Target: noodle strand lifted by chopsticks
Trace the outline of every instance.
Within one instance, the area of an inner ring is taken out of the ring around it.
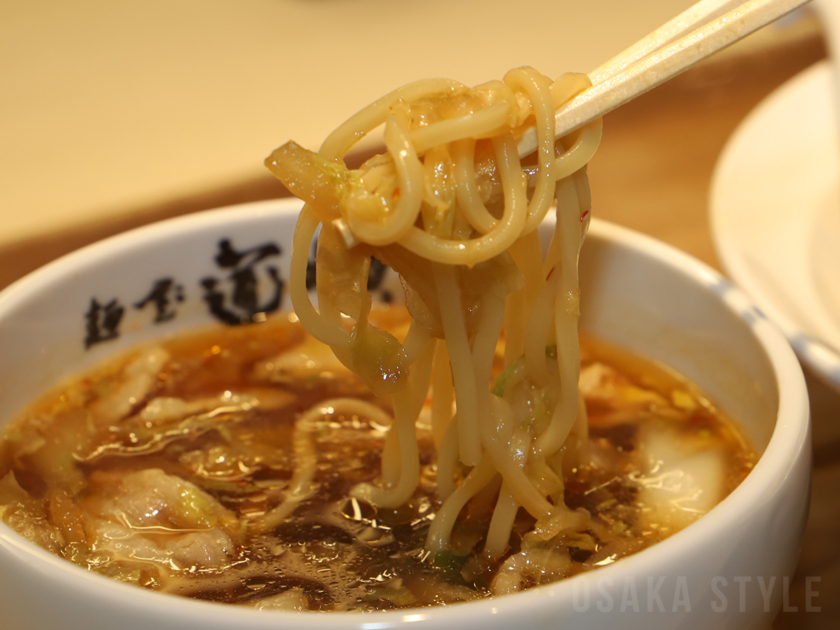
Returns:
[[[554,109],[589,85],[585,75],[568,74],[553,82],[531,68],[517,68],[498,81],[470,88],[449,80],[420,81],[398,89],[355,115],[330,135],[317,155],[290,142],[273,152],[265,164],[305,203],[293,239],[291,298],[300,321],[313,336],[323,342],[378,395],[393,397],[394,421],[385,445],[379,482],[356,486],[352,494],[377,506],[395,508],[409,501],[420,479],[415,423],[432,385],[432,433],[438,453],[437,465],[439,506],[425,545],[432,552],[447,549],[460,511],[471,499],[497,496],[485,543],[485,554],[498,559],[505,551],[517,511],[523,507],[537,520],[533,535],[543,540],[585,529],[586,515],[571,510],[563,503],[563,469],[583,458],[587,418],[578,391],[580,356],[578,344],[578,257],[589,219],[590,201],[585,167],[600,142],[600,120],[555,142]],[[366,289],[371,256],[387,264],[400,274],[406,289],[406,303],[414,322],[403,342],[368,322],[371,298]],[[382,124],[386,150],[355,170],[348,169],[342,159],[357,141]],[[320,228],[317,256],[318,309],[311,302],[304,282],[311,242]],[[516,148],[517,135],[530,123],[537,127],[537,159],[521,161]],[[543,253],[537,230],[556,200],[557,218],[551,244]],[[494,361],[504,345],[504,369],[494,377]]]

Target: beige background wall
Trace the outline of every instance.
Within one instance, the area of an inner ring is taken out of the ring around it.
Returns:
[[[691,4],[689,0],[97,0],[0,0],[0,245],[44,232],[65,228],[253,177],[261,173],[263,156],[290,137],[314,148],[328,131],[370,100],[411,79],[445,75],[472,84],[499,77],[509,68],[527,63],[554,77],[567,70],[588,71]]]

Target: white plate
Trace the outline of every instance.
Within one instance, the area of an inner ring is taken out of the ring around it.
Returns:
[[[715,169],[711,198],[712,231],[719,256],[727,272],[783,330],[802,361],[840,390],[840,156],[840,142],[834,118],[833,78],[828,63],[823,61],[795,77],[762,102],[743,122],[730,139]]]

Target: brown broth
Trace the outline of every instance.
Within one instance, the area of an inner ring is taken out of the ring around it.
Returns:
[[[5,522],[32,541],[89,570],[150,589],[231,604],[323,610],[369,610],[446,604],[490,596],[494,578],[507,559],[517,554],[535,521],[520,509],[506,556],[494,562],[479,555],[494,499],[492,489],[477,496],[464,509],[452,536],[452,550],[432,557],[424,549],[425,536],[438,504],[434,491],[435,456],[430,433],[420,422],[421,483],[409,504],[396,510],[378,509],[348,497],[353,485],[377,480],[384,428],[354,414],[323,413],[315,433],[318,462],[314,491],[281,524],[254,534],[246,526],[281,503],[295,473],[294,435],[296,418],[319,402],[336,397],[357,397],[390,412],[389,402],[374,398],[355,377],[313,344],[292,317],[278,317],[262,325],[207,330],[161,342],[169,361],[148,373],[141,395],[132,397],[123,372],[157,351],[142,347],[64,383],[35,402],[7,428],[0,446],[0,512]],[[661,367],[590,339],[583,340],[583,379],[589,417],[591,462],[570,469],[565,476],[565,503],[591,513],[590,528],[572,539],[552,541],[550,551],[564,562],[524,581],[535,584],[597,568],[645,548],[680,529],[697,516],[658,511],[642,498],[645,475],[638,450],[648,436],[669,435],[700,453],[712,448],[725,461],[721,497],[729,493],[748,473],[756,458],[736,426],[689,384]],[[194,408],[156,416],[144,410],[153,399],[192,401]],[[405,325],[402,309],[378,314],[392,328]],[[178,500],[170,506],[156,503],[170,485]],[[141,544],[139,551],[121,545],[126,536]],[[278,604],[283,593],[295,596]]]

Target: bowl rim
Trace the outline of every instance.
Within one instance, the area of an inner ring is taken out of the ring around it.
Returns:
[[[714,285],[725,288],[716,292],[725,307],[747,323],[765,353],[778,388],[778,413],[773,433],[756,467],[738,487],[701,519],[665,540],[609,566],[503,598],[505,616],[533,615],[536,608],[545,606],[585,582],[608,578],[616,582],[668,566],[677,548],[706,544],[717,539],[743,512],[742,504],[756,505],[782,483],[808,446],[810,437],[808,397],[801,368],[785,337],[752,303],[746,295],[710,267],[674,247],[637,232],[596,218],[592,220],[589,237],[620,245],[644,257],[668,265],[688,281],[708,288]],[[85,589],[129,610],[154,608],[171,619],[188,618],[196,622],[202,621],[247,623],[254,628],[273,628],[287,621],[302,629],[322,628],[327,623],[350,628],[385,628],[412,622],[444,622],[451,625],[472,624],[487,616],[500,614],[499,598],[489,598],[447,606],[364,613],[332,612],[326,615],[257,610],[188,599],[140,589],[85,570],[33,544],[0,522],[0,550],[30,557],[41,564],[38,571],[53,571],[52,579],[71,589]],[[82,270],[106,258],[166,240],[236,222],[262,222],[297,212],[302,204],[295,198],[282,198],[224,207],[154,223],[107,238],[64,256],[27,275],[0,292],[0,321],[10,309],[62,278]]]

